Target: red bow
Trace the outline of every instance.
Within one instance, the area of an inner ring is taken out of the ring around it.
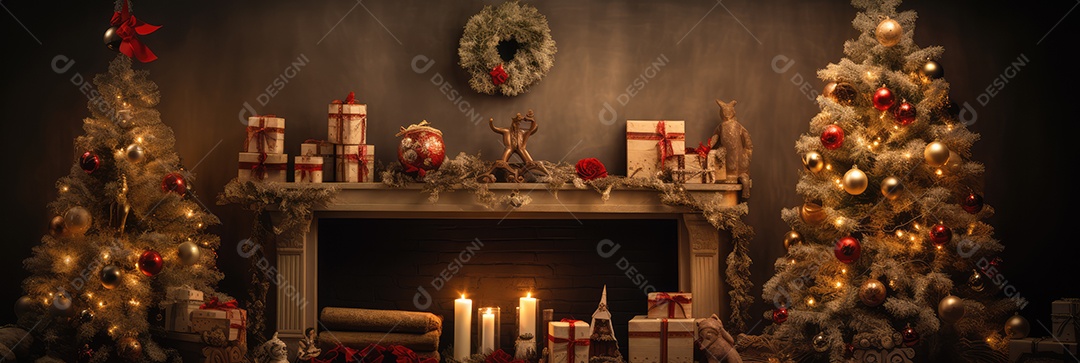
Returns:
[[[119,51],[129,57],[132,57],[144,63],[150,62],[157,59],[157,56],[145,45],[140,42],[136,35],[147,35],[152,33],[162,26],[148,24],[138,20],[129,12],[127,0],[123,0],[120,13],[115,11],[110,21],[111,26],[119,27],[116,32],[122,40]]]
[[[311,362],[318,363],[332,363],[336,361],[338,357],[344,355],[345,362],[356,362],[355,356],[360,352],[355,349],[339,344],[332,349],[321,354],[329,357],[326,359],[313,358]]]
[[[692,301],[683,295],[677,295],[673,296],[669,294],[661,292],[662,293],[657,293],[655,301],[657,306],[667,302],[668,312],[668,318],[675,318],[675,306],[677,305],[682,312],[684,317],[689,316],[685,311],[683,304],[688,304]]]
[[[349,92],[344,102],[340,100],[335,100],[331,102],[334,104],[355,104],[355,97],[354,92]]]
[[[699,146],[695,149],[686,150],[688,151],[692,150],[696,153],[703,158],[707,158],[708,153],[711,151],[710,147],[702,142],[699,142]]]
[[[216,296],[212,296],[210,300],[201,305],[200,309],[230,310],[238,309],[238,303],[235,299],[225,302],[221,302]]]
[[[504,69],[502,64],[498,65],[489,72],[492,78],[492,83],[497,86],[505,83],[508,79],[508,73]]]
[[[581,321],[569,318],[565,318],[560,321],[568,323],[568,338],[560,338],[553,336],[555,335],[548,334],[548,340],[554,344],[559,343],[567,343],[567,357],[568,361],[566,363],[575,363],[575,346],[579,344],[585,346],[590,345],[590,339],[581,339],[575,340],[575,323]]]

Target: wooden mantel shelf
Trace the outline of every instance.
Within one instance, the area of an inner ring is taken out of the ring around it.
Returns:
[[[443,191],[436,202],[429,201],[429,194],[423,191],[425,184],[417,183],[395,188],[381,183],[324,183],[319,184],[294,184],[296,188],[337,188],[339,192],[330,203],[315,208],[315,212],[341,212],[345,214],[376,212],[389,216],[399,212],[433,214],[428,216],[438,218],[440,213],[467,212],[459,215],[442,215],[453,218],[485,218],[487,213],[504,214],[513,208],[505,204],[501,210],[490,209],[476,201],[474,193],[468,190]],[[657,190],[643,188],[637,189],[624,188],[612,190],[608,200],[603,200],[602,195],[592,188],[580,189],[567,185],[553,192],[544,183],[492,183],[487,186],[499,199],[516,192],[531,199],[529,203],[512,211],[525,214],[546,213],[616,214],[631,219],[631,215],[670,214],[688,213],[687,208],[662,204]],[[700,201],[712,199],[723,205],[735,206],[739,201],[740,184],[683,184],[689,194]]]

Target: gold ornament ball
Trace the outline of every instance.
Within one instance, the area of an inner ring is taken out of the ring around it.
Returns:
[[[1005,330],[1007,336],[1011,339],[1022,339],[1027,337],[1030,332],[1030,324],[1025,318],[1017,313],[1015,314],[1006,321]]]
[[[938,307],[938,315],[941,320],[947,323],[954,323],[963,317],[965,313],[965,308],[963,304],[963,300],[957,296],[949,295],[941,300]]]
[[[945,165],[950,160],[951,153],[947,146],[940,142],[935,141],[928,144],[924,151],[924,157],[927,163],[932,166],[937,167]]]
[[[783,242],[785,249],[790,249],[791,246],[802,244],[804,240],[800,233],[794,230],[791,230],[785,234]]]
[[[892,177],[888,177],[882,181],[881,188],[881,192],[883,196],[890,200],[894,200],[900,196],[903,190],[903,186],[898,178]]]
[[[120,357],[129,362],[135,362],[141,360],[143,353],[143,348],[140,342],[134,337],[127,336],[122,338],[117,342],[118,344],[117,351]]]
[[[827,338],[825,337],[824,333],[820,333],[813,337],[812,341],[812,345],[815,351],[819,352],[823,352],[827,351],[829,347],[829,343]]]
[[[868,279],[859,288],[858,294],[861,301],[868,306],[877,306],[883,303],[886,298],[886,290],[884,284],[875,279]]]
[[[853,166],[850,170],[845,173],[842,182],[843,187],[846,192],[852,195],[859,195],[867,189],[868,185],[868,178],[866,174],[860,170],[859,170],[857,166]]]
[[[189,265],[195,264],[199,260],[200,254],[200,250],[198,246],[194,243],[189,241],[182,243],[178,246],[178,256],[182,263]]]
[[[83,236],[89,229],[92,223],[92,216],[88,210],[80,206],[76,206],[68,209],[63,216],[64,222],[64,230],[68,235],[75,236]]]
[[[63,216],[55,216],[50,220],[49,231],[50,235],[57,238],[65,236],[65,221]]]
[[[901,39],[903,31],[901,25],[896,20],[890,19],[886,19],[879,23],[875,31],[875,36],[881,44],[887,47],[893,46],[899,43]]]
[[[805,169],[810,172],[815,173],[819,172],[824,169],[825,164],[823,156],[819,153],[814,151],[810,151],[803,155],[802,160]]]
[[[125,154],[128,160],[132,162],[137,162],[141,160],[145,157],[145,152],[142,146],[138,144],[131,144],[125,148]]]
[[[821,205],[813,202],[805,202],[803,206],[800,209],[800,217],[806,224],[818,224],[824,221],[826,214]]]

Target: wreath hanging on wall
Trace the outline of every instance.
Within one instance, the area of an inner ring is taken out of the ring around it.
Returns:
[[[486,6],[477,14],[471,17],[465,27],[458,51],[461,67],[471,74],[470,85],[477,92],[492,95],[498,93],[508,96],[515,96],[525,92],[534,84],[540,81],[553,65],[557,48],[551,36],[546,18],[535,7],[519,4],[516,0],[501,4],[497,7]]]

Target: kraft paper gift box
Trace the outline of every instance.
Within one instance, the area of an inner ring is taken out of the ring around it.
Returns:
[[[192,332],[191,325],[191,313],[198,310],[202,302],[200,301],[188,301],[178,302],[166,305],[165,310],[165,328],[167,331],[182,332]]]
[[[547,341],[549,349],[550,358],[549,363],[589,363],[589,349],[590,327],[588,323],[581,321],[574,320],[572,321],[552,321],[548,323],[548,329]]]
[[[196,333],[211,332],[217,330],[222,331],[227,339],[230,341],[238,341],[241,337],[241,329],[232,327],[233,326],[228,319],[201,318],[191,317],[191,331]]]
[[[684,319],[650,318],[638,315],[629,321],[628,325],[629,363],[694,363],[695,344],[696,320],[691,318]]]
[[[1073,343],[1077,342],[1077,335],[1080,335],[1080,326],[1077,321],[1080,317],[1080,299],[1072,298],[1056,300],[1052,302],[1051,316],[1052,330],[1052,335],[1060,341]]]
[[[280,182],[287,182],[287,176],[288,158],[287,154],[269,154],[242,152],[239,155],[238,179],[242,182],[251,181]]]
[[[627,176],[640,177],[659,177],[664,173],[664,160],[677,155],[685,155],[685,125],[683,120],[628,120],[626,124],[627,156]]]
[[[294,162],[294,182],[299,183],[323,183],[323,158],[318,156],[296,156]]]
[[[703,153],[698,150],[692,149],[687,149],[685,155],[676,155],[665,160],[665,169],[671,170],[673,181],[678,182],[692,184],[708,184],[715,183],[717,179],[717,150],[708,150]]]
[[[335,156],[336,160],[335,173],[335,181],[340,182],[374,182],[374,161],[375,145],[335,145]]]
[[[301,145],[301,156],[317,156],[322,158],[323,162],[322,170],[323,172],[323,182],[329,182],[334,181],[335,173],[335,144],[328,141],[312,139],[307,139]]]
[[[648,294],[648,310],[647,317],[652,318],[667,318],[671,319],[680,318],[692,318],[692,293],[670,292],[652,292]]]
[[[244,147],[243,152],[258,153],[284,153],[285,127],[285,119],[271,115],[265,115],[263,116],[252,116],[248,118],[247,134]]]
[[[204,299],[204,295],[202,291],[189,288],[179,287],[173,287],[166,290],[166,299],[180,301],[195,301],[202,303]]]
[[[336,100],[329,105],[328,130],[328,141],[335,144],[358,145],[367,143],[366,134],[367,115],[366,111],[367,105],[365,104],[356,103],[350,92],[350,97],[343,101]]]
[[[1029,360],[1043,362],[1048,358],[1063,362],[1072,360],[1078,353],[1078,343],[1072,342],[1063,342],[1056,340],[1052,337],[1029,338],[1013,339],[1009,341],[1009,362],[1023,362]]]

